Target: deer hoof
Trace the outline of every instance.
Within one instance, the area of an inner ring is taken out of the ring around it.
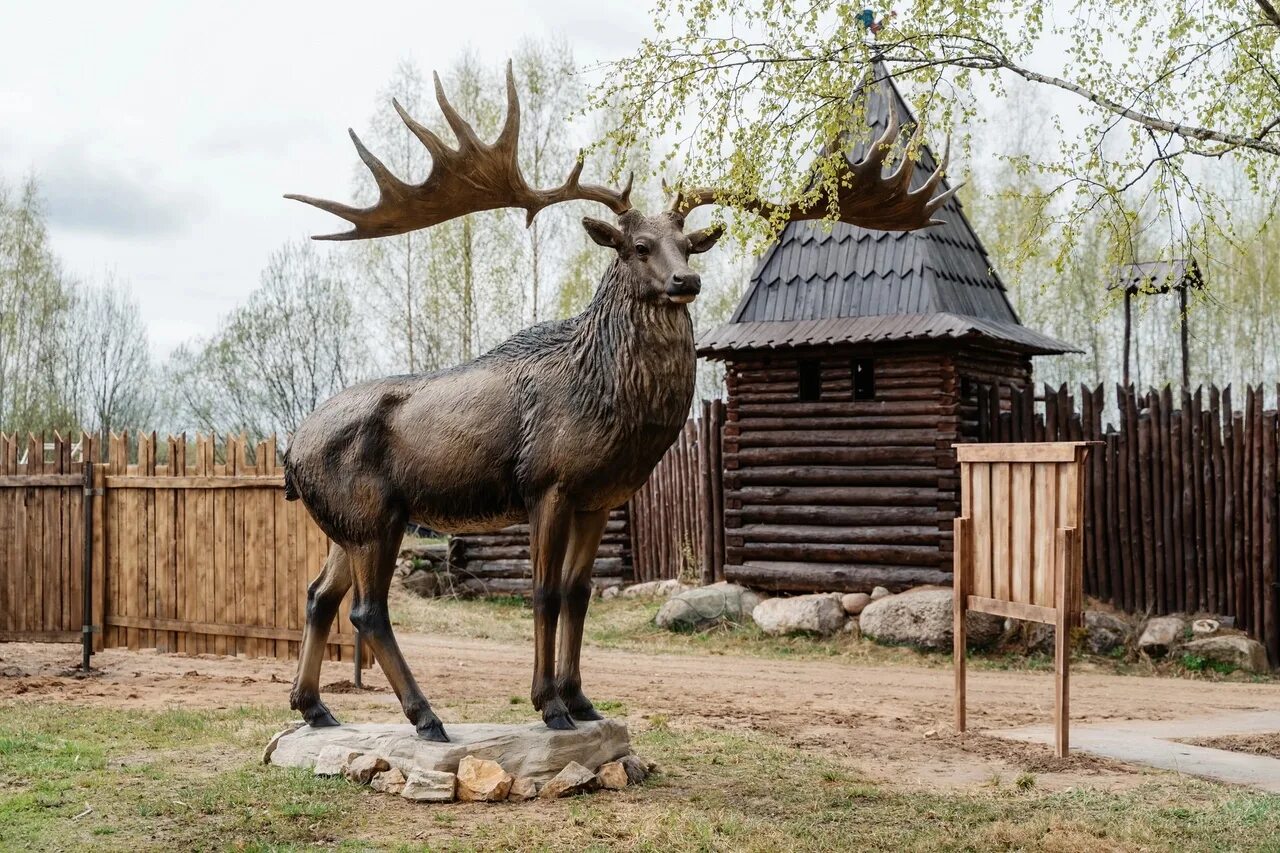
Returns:
[[[417,735],[420,739],[437,742],[449,742],[449,739],[441,721],[437,718],[424,722],[416,727]]]
[[[543,713],[544,722],[550,729],[564,731],[572,730],[576,728],[568,709],[561,700],[553,700],[548,702]]]
[[[314,705],[303,711],[303,716],[310,727],[315,728],[332,727],[339,726],[340,722],[336,718],[322,702],[317,701]]]
[[[577,721],[597,721],[605,719],[590,703],[584,708],[572,708],[570,712],[573,719]]]

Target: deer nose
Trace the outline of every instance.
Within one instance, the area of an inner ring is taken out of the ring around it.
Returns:
[[[700,277],[697,273],[690,271],[672,274],[667,287],[667,294],[672,297],[694,297],[700,292],[701,282]]]

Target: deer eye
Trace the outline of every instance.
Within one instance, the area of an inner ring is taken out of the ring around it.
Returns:
[[[645,243],[641,242],[635,244],[635,251],[637,255],[642,258],[647,257],[650,251],[650,247]]]

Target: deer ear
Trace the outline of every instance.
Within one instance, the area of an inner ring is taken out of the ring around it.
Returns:
[[[687,235],[690,245],[690,254],[696,254],[704,253],[713,247],[723,234],[724,230],[722,226],[716,225],[692,233]]]
[[[583,225],[587,233],[596,244],[617,250],[621,248],[624,242],[623,234],[615,227],[605,222],[589,217],[583,217]]]

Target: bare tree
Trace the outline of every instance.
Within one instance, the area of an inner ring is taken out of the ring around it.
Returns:
[[[62,386],[82,428],[92,432],[106,433],[124,428],[150,428],[157,409],[152,360],[146,325],[139,314],[139,305],[128,288],[109,275],[101,285],[79,287],[73,293],[69,305],[61,343],[63,370]]]
[[[365,334],[337,260],[305,241],[286,245],[272,255],[258,289],[224,321],[211,339],[178,348],[172,359],[172,383],[178,390],[191,424],[210,431],[242,431],[258,436],[274,432],[289,432],[322,401],[372,372]]]

